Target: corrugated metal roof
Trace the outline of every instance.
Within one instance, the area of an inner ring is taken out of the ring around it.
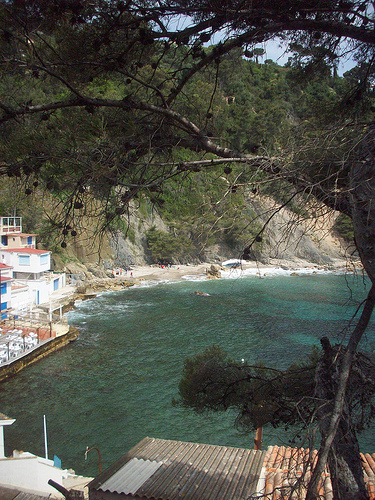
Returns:
[[[21,491],[11,488],[6,488],[2,486],[0,486],[0,499],[3,500],[46,500],[46,496],[41,496],[34,494]]]
[[[141,498],[156,498],[162,500],[174,500],[182,497],[186,500],[215,500],[219,498],[223,500],[237,500],[244,499],[255,493],[261,469],[266,452],[261,451],[150,438],[145,438],[123,457],[89,484],[89,489],[102,490],[115,479],[126,478],[132,479],[132,473],[137,474],[137,468],[144,461],[161,464],[136,490],[134,484],[129,494]],[[131,462],[136,465],[136,469],[131,473],[124,473],[124,466]],[[116,488],[126,488],[127,484],[121,486],[117,484]],[[135,457],[138,461],[134,462]]]
[[[127,463],[104,483],[103,483],[99,489],[106,491],[128,494],[134,494],[154,473],[162,464],[162,462],[158,462],[134,458]]]
[[[306,496],[306,486],[311,476],[311,471],[317,459],[317,450],[274,446],[270,446],[267,451],[260,451],[150,438],[145,438],[111,467],[105,471],[88,485],[90,490],[97,489],[106,490],[106,483],[113,484],[118,480],[119,484],[112,490],[126,494],[128,498],[170,500],[184,499],[189,500],[241,500],[251,498],[270,500],[279,500],[288,497],[293,490],[293,498],[304,500]],[[370,500],[375,500],[375,454],[361,454],[365,482]],[[329,470],[326,468],[321,479],[318,492],[320,500],[332,500],[333,496]],[[151,464],[158,464],[154,471]],[[139,484],[135,483],[139,474]],[[144,469],[141,467],[148,462]]]
[[[13,498],[15,499],[13,500],[45,500],[46,498],[47,497],[36,495],[31,493],[23,492],[19,492],[17,496]]]

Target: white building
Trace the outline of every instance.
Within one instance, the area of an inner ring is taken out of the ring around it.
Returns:
[[[25,311],[36,305],[49,302],[52,293],[66,285],[65,273],[51,273],[51,252],[47,250],[36,249],[36,234],[22,233],[22,217],[0,217],[0,264],[12,270],[8,280],[13,280],[12,285],[2,286],[1,303],[2,310],[11,308],[17,312]],[[5,313],[2,313],[2,319],[5,319]],[[4,279],[4,285],[7,280]]]
[[[8,458],[5,456],[4,437],[4,426],[8,426],[14,423],[16,419],[12,419],[0,413],[0,485],[7,488],[20,490],[32,494],[40,495],[50,498],[64,498],[63,495],[47,483],[50,479],[62,486],[67,479],[72,477],[76,478],[75,474],[61,468],[61,464],[58,459],[54,460],[37,456],[32,453],[14,450],[12,456]],[[87,482],[91,478],[87,478]]]
[[[8,249],[2,248],[0,250],[1,262],[13,268],[13,278],[17,279],[36,280],[41,278],[46,272],[50,271],[51,263],[51,252],[49,251],[32,248],[18,248]]]

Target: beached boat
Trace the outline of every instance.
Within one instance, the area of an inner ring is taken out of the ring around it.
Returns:
[[[222,267],[229,268],[239,268],[247,262],[244,260],[236,259],[232,259],[230,260],[225,261],[222,263]]]

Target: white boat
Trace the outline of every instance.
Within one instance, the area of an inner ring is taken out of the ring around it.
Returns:
[[[231,268],[239,268],[243,265],[247,263],[246,262],[245,260],[236,259],[232,259],[230,260],[225,261],[222,263],[222,267]]]

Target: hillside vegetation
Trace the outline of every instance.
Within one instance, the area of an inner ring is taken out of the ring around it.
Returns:
[[[92,201],[85,205],[75,202],[76,216],[68,222],[60,213],[66,209],[67,198],[58,179],[51,176],[51,165],[47,167],[49,192],[39,190],[38,183],[25,185],[15,170],[7,172],[9,179],[1,186],[1,214],[6,215],[17,214],[23,216],[24,230],[37,233],[41,245],[55,252],[56,267],[61,267],[70,260],[93,262],[103,259],[107,266],[162,262],[189,262],[216,261],[232,257],[266,261],[270,258],[288,259],[299,258],[323,264],[342,255],[345,247],[352,239],[351,222],[340,216],[335,226],[335,215],[326,216],[324,206],[307,204],[304,195],[276,178],[271,183],[264,173],[246,169],[244,165],[233,161],[213,163],[214,155],[206,154],[207,165],[187,170],[186,176],[172,177],[160,186],[152,187],[134,198],[126,214],[112,206],[101,193],[111,186],[91,184]],[[313,78],[304,79],[303,74],[290,63],[284,68],[269,60],[262,63],[244,56],[241,48],[228,56],[224,56],[219,69],[211,66],[189,82],[189,98],[179,97],[180,112],[199,122],[205,121],[208,136],[224,138],[235,150],[256,155],[276,156],[289,148],[300,148],[301,163],[304,161],[300,138],[308,125],[312,142],[332,113],[332,103],[345,98],[347,89],[355,74],[348,72],[342,77],[335,76],[323,65]],[[115,165],[110,164],[109,142],[121,140],[121,127],[114,112],[86,109],[74,127],[91,140],[97,136],[98,168],[115,172]],[[67,136],[73,133],[70,111],[66,113],[66,128],[61,135],[55,128],[53,116],[44,118],[39,126],[49,128],[51,139],[50,147],[55,151],[66,147]],[[177,165],[180,173],[186,162],[193,162],[199,156],[182,145],[176,148],[165,147],[158,155]],[[100,96],[119,95],[133,83],[98,78],[90,84]],[[297,230],[288,231],[288,239],[283,235],[294,224]],[[102,231],[103,213],[108,219]],[[270,219],[271,211],[276,208],[276,215]],[[180,58],[187,57],[181,47]],[[43,90],[47,94],[53,90],[47,87]],[[38,174],[43,180],[43,166]]]

